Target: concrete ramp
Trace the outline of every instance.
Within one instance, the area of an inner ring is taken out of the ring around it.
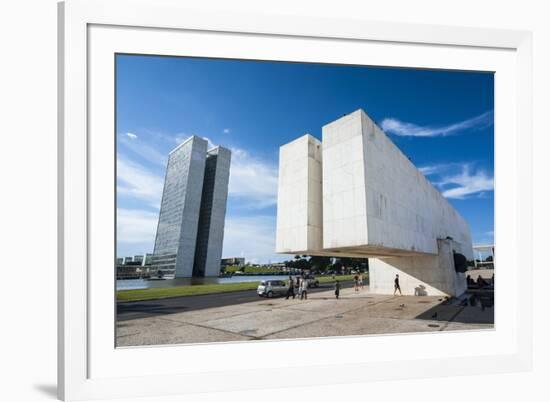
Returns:
[[[393,293],[395,274],[399,274],[402,294],[453,295],[461,294],[465,290],[464,275],[455,272],[452,253],[461,253],[470,261],[473,257],[470,230],[468,225],[452,206],[385,134],[361,109],[323,126],[322,142],[308,134],[280,147],[276,251],[280,253],[356,257],[375,257],[369,261],[371,289],[379,293]]]

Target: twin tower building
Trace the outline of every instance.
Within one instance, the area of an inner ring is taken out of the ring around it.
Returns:
[[[220,146],[208,149],[208,141],[196,136],[192,136],[170,152],[167,165],[159,217],[152,260],[153,269],[165,273],[175,273],[176,278],[215,276],[219,275],[223,241],[231,156],[231,151]]]

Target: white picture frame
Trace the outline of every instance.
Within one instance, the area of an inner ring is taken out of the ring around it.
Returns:
[[[59,397],[65,400],[156,396],[197,392],[268,388],[284,381],[285,387],[323,384],[529,370],[532,362],[531,304],[532,182],[531,153],[532,38],[530,32],[348,20],[326,20],[314,18],[215,12],[187,8],[178,0],[72,0],[59,4],[59,274],[58,383]],[[111,258],[112,239],[114,160],[109,150],[114,138],[108,134],[114,120],[112,55],[118,52],[304,61],[316,61],[432,68],[478,69],[495,71],[495,238],[498,242],[499,287],[496,296],[496,330],[443,334],[421,334],[239,343],[216,345],[191,345],[114,349],[114,288],[92,270],[99,258]],[[305,357],[287,365],[254,362],[254,357],[266,351],[278,353],[299,347]],[[474,350],[449,346],[466,339],[480,346]],[[360,348],[367,353],[329,353],[333,350],[354,350]],[[320,344],[328,353],[319,358],[313,352]]]

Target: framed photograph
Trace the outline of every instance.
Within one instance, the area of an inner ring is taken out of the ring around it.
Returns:
[[[59,4],[59,396],[65,400],[149,396],[338,383],[527,370],[531,368],[531,36],[529,32],[266,15],[247,15],[185,8],[180,1],[72,0]]]

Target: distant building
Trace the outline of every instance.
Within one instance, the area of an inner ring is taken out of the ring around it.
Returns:
[[[117,279],[125,279],[148,278],[150,275],[150,271],[152,255],[151,253],[145,253],[147,254],[136,255],[132,257],[129,256],[125,257],[116,257],[116,273]]]
[[[131,256],[127,256],[122,258],[122,264],[125,265],[129,263],[129,262],[133,262],[133,257]]]
[[[175,272],[175,277],[199,277],[219,275],[223,241],[231,152],[227,148],[217,147],[207,150],[208,142],[204,139],[193,136],[170,152],[166,172],[152,262],[152,270],[164,272]]]
[[[151,253],[146,253],[145,255],[144,253],[144,258],[142,262],[143,267],[144,266],[148,266],[151,265],[152,261],[153,254]]]
[[[495,248],[494,244],[478,245],[473,245],[474,255],[474,267],[479,268],[494,269],[494,253]]]
[[[117,265],[116,275],[117,279],[135,279],[149,276],[147,269],[142,267],[139,263],[131,262],[124,265]]]
[[[142,266],[151,265],[152,257],[153,254],[151,253],[145,253],[147,254],[135,255],[133,258],[133,262],[139,262]]]
[[[241,257],[234,257],[230,258],[225,258],[221,259],[221,265],[224,266],[237,266],[241,267],[245,265],[245,258]]]

